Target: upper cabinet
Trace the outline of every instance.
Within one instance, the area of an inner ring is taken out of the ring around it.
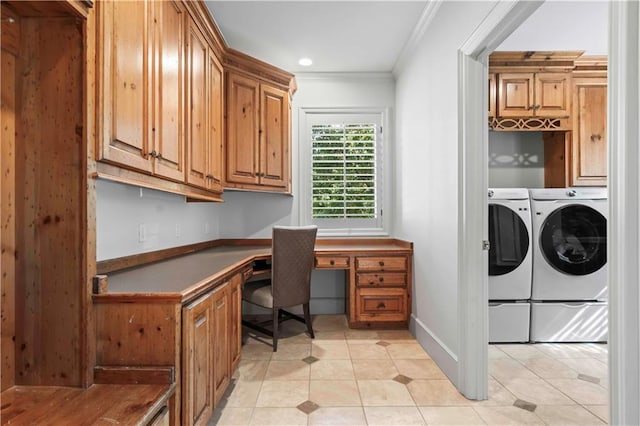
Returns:
[[[499,73],[498,78],[498,117],[568,117],[570,110],[570,73],[552,73]]]
[[[607,181],[607,77],[579,77],[574,79],[573,102],[573,132],[571,144],[572,150],[572,177],[571,186],[606,186]]]
[[[155,162],[154,173],[178,181],[184,181],[185,160],[184,145],[184,97],[185,93],[184,64],[185,11],[181,2],[175,1],[153,2],[156,13],[154,19],[154,54],[153,58],[154,70],[153,77],[154,81],[153,88],[154,99],[153,124],[151,135],[153,146],[151,155]]]
[[[227,133],[225,151],[225,188],[286,193],[291,193],[291,131],[290,124],[291,106],[290,97],[295,88],[290,87],[294,81],[292,75],[280,70],[269,69],[262,63],[233,50],[231,55],[227,57],[227,72],[226,123]]]
[[[97,3],[97,40],[101,41],[97,50],[98,112],[98,145],[96,153],[98,175],[110,179],[185,195],[190,198],[219,201],[224,187],[290,193],[290,98],[296,86],[293,75],[226,47],[204,3],[174,0],[158,2],[148,0],[132,2],[106,0]],[[225,96],[228,96],[227,115],[225,121]]]
[[[150,122],[148,107],[150,103],[151,69],[150,57],[153,57],[150,41],[150,29],[152,2],[131,2],[105,1],[96,5],[99,11],[99,32],[98,39],[104,43],[99,53],[99,99],[101,110],[101,121],[99,141],[98,159],[115,163],[150,173],[153,169],[153,159],[151,155]]]
[[[185,13],[182,3],[173,1],[161,2],[132,2],[106,1],[99,4],[102,36],[104,46],[100,53],[101,64],[100,83],[102,114],[99,159],[180,182],[184,181],[184,143],[183,121],[184,91],[183,54]]]
[[[290,192],[290,125],[290,105],[288,92],[279,89],[257,79],[231,72],[228,76],[227,108],[228,130],[226,151],[227,155],[226,170],[226,186],[231,188],[250,189],[284,192]]]
[[[222,151],[222,89],[223,75],[222,66],[209,46],[206,39],[196,23],[192,18],[189,23],[188,40],[188,106],[187,171],[187,183],[220,194],[222,190],[220,170]]]

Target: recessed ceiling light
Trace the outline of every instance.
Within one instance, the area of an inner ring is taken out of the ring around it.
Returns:
[[[312,65],[313,61],[309,58],[302,58],[297,62],[302,66],[308,66]]]

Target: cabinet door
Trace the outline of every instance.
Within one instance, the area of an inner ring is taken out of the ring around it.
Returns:
[[[209,131],[208,158],[207,188],[212,191],[222,193],[222,160],[223,126],[224,119],[223,106],[223,69],[221,63],[216,57],[212,50],[210,50],[209,57],[209,89],[207,92],[210,98],[209,103],[210,111],[208,115],[210,120]]]
[[[227,98],[227,135],[226,158],[226,174],[225,178],[227,182],[241,184],[258,184],[259,179],[257,175],[259,158],[258,119],[259,85],[258,81],[228,72],[227,85],[228,89]]]
[[[573,109],[572,170],[572,186],[603,186],[607,184],[607,82],[606,78],[575,78],[574,82],[573,99],[574,105]]]
[[[238,366],[240,361],[242,341],[241,329],[242,289],[242,274],[238,274],[231,278],[230,285],[230,336],[229,340],[230,350],[230,359],[231,367],[230,372],[232,375]]]
[[[498,78],[498,116],[503,117],[525,117],[533,115],[533,91],[534,75],[531,73],[501,73]]]
[[[148,108],[150,104],[149,77],[149,30],[150,2],[142,1],[106,1],[99,4],[100,38],[104,42],[101,51],[99,72],[101,119],[99,140],[101,145],[98,154],[100,160],[107,160],[123,166],[152,173],[152,159],[149,155],[148,120]]]
[[[213,356],[214,396],[215,405],[218,402],[224,393],[230,381],[229,338],[229,320],[230,316],[229,309],[229,285],[223,285],[216,290],[213,294],[214,325]]]
[[[190,20],[188,35],[188,124],[187,151],[187,183],[199,187],[206,188],[207,176],[207,154],[208,130],[207,103],[208,99],[207,90],[208,45],[201,32],[193,20]]]
[[[260,184],[277,187],[288,187],[289,183],[290,146],[289,113],[289,97],[287,92],[261,84],[260,89],[260,155],[259,180]]]
[[[535,96],[534,115],[541,117],[568,117],[570,110],[570,75],[567,73],[539,73],[535,75]]]
[[[214,392],[213,351],[214,321],[214,305],[211,294],[207,294],[183,309],[183,359],[182,396],[183,418],[182,424],[190,425],[208,421],[213,412]]]
[[[155,41],[154,60],[154,121],[151,131],[154,143],[153,148],[156,153],[154,174],[184,182],[184,113],[184,59],[183,52],[185,28],[185,14],[182,2],[174,1],[153,2],[156,9],[154,37]]]

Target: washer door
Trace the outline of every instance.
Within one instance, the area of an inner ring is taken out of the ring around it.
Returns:
[[[607,260],[606,247],[606,218],[600,213],[589,206],[581,205],[567,205],[552,212],[546,219],[542,225],[540,235],[540,249],[548,263],[557,270],[564,273],[577,276],[591,274],[604,266]]]
[[[525,223],[518,214],[511,209],[505,206],[497,204],[489,204],[489,239],[490,243],[489,260],[489,276],[495,276],[504,275],[518,268],[527,254],[529,247],[529,236]]]

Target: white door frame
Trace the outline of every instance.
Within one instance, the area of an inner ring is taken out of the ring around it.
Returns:
[[[638,263],[640,256],[640,150],[638,146],[640,139],[640,125],[638,119],[640,112],[640,33],[640,7],[637,1],[611,1],[609,15],[608,119],[609,163],[609,194],[610,218],[608,222],[609,308],[609,367],[611,415],[609,424],[620,425],[640,425],[640,408],[638,402],[640,398],[640,319],[638,312],[640,304],[640,270]]]
[[[488,395],[488,266],[487,250],[483,250],[483,240],[488,240],[487,184],[488,178],[488,103],[488,73],[487,66],[489,54],[532,14],[543,2],[539,1],[518,1],[514,2],[498,2],[485,19],[458,51],[459,84],[458,88],[459,120],[459,150],[458,179],[460,183],[458,225],[458,295],[459,329],[458,388],[469,399],[486,399]]]
[[[638,118],[640,114],[640,6],[638,2],[611,1],[609,14],[608,123],[609,157],[609,192],[610,218],[608,222],[609,248],[609,364],[611,424],[640,424],[640,317],[638,310],[640,303],[640,269],[637,264],[640,257],[640,126]],[[459,50],[459,207],[459,265],[458,269],[459,313],[459,390],[471,399],[486,399],[488,386],[487,360],[488,323],[487,302],[488,287],[486,254],[482,249],[482,240],[487,240],[487,175],[488,130],[486,106],[487,92],[487,58],[490,53],[541,4],[519,0],[514,3],[500,2]]]

